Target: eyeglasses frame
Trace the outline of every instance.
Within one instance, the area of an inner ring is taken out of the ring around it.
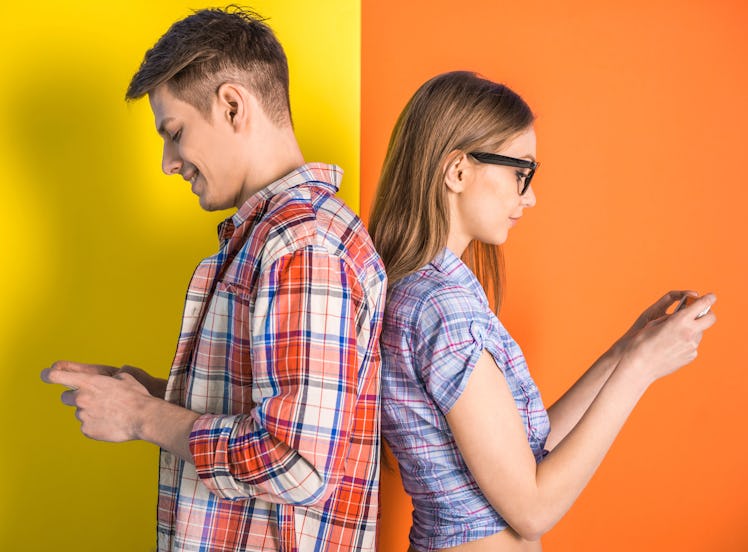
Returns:
[[[479,162],[482,163],[519,168],[531,169],[524,177],[522,188],[518,191],[520,196],[524,195],[529,188],[531,181],[538,166],[539,162],[526,159],[522,159],[486,152],[470,152],[469,155]]]

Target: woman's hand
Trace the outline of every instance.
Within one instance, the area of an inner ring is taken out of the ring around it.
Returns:
[[[695,291],[687,290],[672,290],[666,294],[646,309],[641,314],[623,336],[613,345],[608,353],[619,357],[628,346],[630,341],[642,330],[650,323],[664,317],[671,306],[685,296],[698,297],[698,295]]]
[[[651,382],[673,372],[696,359],[703,332],[716,322],[716,317],[710,309],[717,299],[713,294],[708,294],[696,300],[690,305],[676,313],[665,315],[665,310],[676,300],[683,295],[673,297],[671,292],[646,311],[624,337],[626,345],[622,355],[636,363],[644,372],[645,377]],[[647,319],[647,316],[652,316],[660,311],[662,316]],[[705,315],[701,316],[704,311],[708,311]],[[643,324],[640,329],[634,329]]]
[[[552,430],[546,445],[550,451],[573,429],[592,403],[625,354],[630,358],[630,350],[634,348],[633,340],[646,341],[653,338],[654,329],[642,336],[638,335],[650,325],[666,321],[668,311],[674,303],[686,296],[697,297],[697,293],[693,291],[670,291],[649,307],[640,315],[628,331],[607,350],[565,394],[548,409]],[[644,384],[649,385],[651,379]]]

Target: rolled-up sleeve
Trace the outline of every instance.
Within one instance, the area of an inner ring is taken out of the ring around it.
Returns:
[[[414,342],[419,376],[432,400],[444,414],[448,413],[464,390],[476,364],[484,348],[484,336],[488,325],[487,318],[473,296],[462,288],[455,286],[444,286],[432,294],[422,299],[422,305],[415,323]]]
[[[358,359],[356,333],[357,310],[362,301],[361,285],[343,260],[316,246],[311,245],[288,254],[273,262],[260,276],[250,317],[252,382],[250,389],[253,407],[249,413],[230,415],[203,415],[196,422],[190,437],[190,446],[197,472],[206,486],[220,498],[237,499],[255,497],[272,502],[305,505],[321,503],[333,492],[341,477],[348,451],[357,391]]]

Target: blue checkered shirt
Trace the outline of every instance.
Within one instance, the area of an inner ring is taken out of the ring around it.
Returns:
[[[431,263],[395,283],[389,290],[382,335],[382,432],[398,461],[405,489],[412,498],[414,509],[410,541],[418,550],[429,551],[450,547],[491,535],[506,528],[507,524],[484,496],[465,464],[445,417],[462,393],[482,351],[490,353],[505,376],[527,431],[528,442],[537,461],[543,459],[545,442],[550,430],[549,420],[538,390],[529,373],[522,351],[491,310],[483,289],[469,268],[447,248]]]

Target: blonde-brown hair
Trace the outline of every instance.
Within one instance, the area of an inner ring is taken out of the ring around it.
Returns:
[[[505,85],[494,83],[471,72],[460,71],[440,74],[426,82],[417,90],[400,115],[391,136],[370,219],[369,230],[375,245],[384,262],[391,285],[430,262],[446,246],[449,229],[449,211],[445,175],[448,156],[453,152],[494,151],[507,141],[529,127],[534,122],[534,115],[524,100]],[[472,270],[484,288],[492,308],[498,313],[503,281],[503,259],[499,246],[472,241],[461,258]]]
[[[250,88],[271,120],[281,126],[290,124],[289,80],[287,60],[282,47],[271,29],[256,12],[234,5],[222,9],[214,8],[200,10],[172,25],[169,29],[146,54],[139,69],[130,82],[126,95],[126,100],[135,100],[151,93],[164,83],[176,97],[191,104],[207,117],[216,92],[221,84],[228,81],[244,84]]]

